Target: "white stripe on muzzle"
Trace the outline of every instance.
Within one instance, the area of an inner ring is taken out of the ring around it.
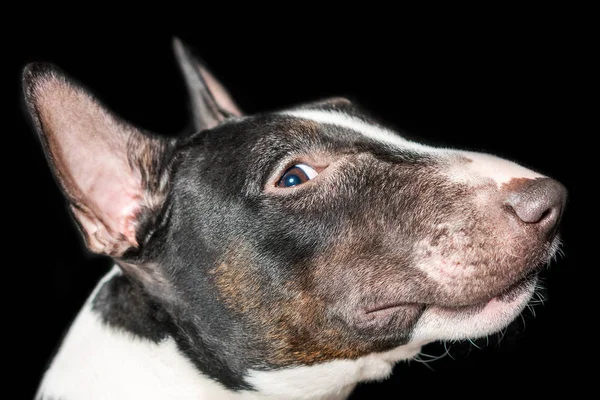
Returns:
[[[448,167],[445,171],[449,179],[455,182],[474,184],[479,182],[483,178],[491,179],[500,187],[516,178],[536,179],[544,176],[512,162],[489,154],[465,151],[446,148],[437,148],[425,145],[405,139],[393,131],[371,124],[353,116],[337,111],[330,111],[310,109],[301,109],[282,112],[281,114],[324,124],[331,125],[351,130],[379,143],[399,149],[413,151],[421,154],[438,156],[439,160],[446,163]],[[457,155],[472,161],[465,167],[464,163],[457,163],[452,161]]]

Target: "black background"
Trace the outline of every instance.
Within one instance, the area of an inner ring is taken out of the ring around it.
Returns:
[[[207,17],[181,29],[170,29],[153,22],[128,31],[116,31],[109,20],[100,27],[71,28],[62,33],[52,24],[31,34],[6,35],[9,99],[7,116],[11,130],[3,134],[5,159],[9,161],[4,185],[9,238],[4,251],[7,256],[4,292],[9,295],[4,321],[12,337],[4,343],[16,358],[12,364],[19,376],[19,397],[30,398],[59,340],[100,276],[108,270],[110,261],[87,253],[66,210],[64,200],[54,182],[36,138],[24,115],[20,89],[20,72],[29,61],[48,61],[56,64],[90,88],[118,114],[145,128],[172,136],[183,130],[189,122],[185,89],[171,50],[171,37],[176,34],[195,48],[247,113],[264,111],[335,95],[347,95],[394,128],[430,143],[488,152],[508,158],[562,181],[571,192],[562,230],[565,255],[543,273],[547,298],[545,305],[536,307],[536,318],[528,311],[509,329],[500,344],[495,336],[475,344],[451,344],[448,357],[428,364],[431,368],[415,362],[398,364],[393,377],[382,383],[361,385],[352,398],[357,399],[388,392],[396,399],[410,387],[429,393],[440,391],[456,395],[497,393],[501,389],[523,394],[529,386],[538,395],[552,394],[556,389],[566,389],[576,397],[589,385],[594,364],[588,365],[594,338],[587,327],[592,307],[582,296],[594,288],[587,277],[593,265],[586,262],[576,215],[580,196],[577,170],[582,168],[581,151],[590,132],[577,127],[581,86],[588,82],[583,72],[587,50],[580,47],[578,37],[563,22],[559,12],[549,17],[535,13],[520,17],[511,16],[493,22],[484,17],[441,25],[428,19],[405,28],[411,17],[406,15],[385,24],[365,15],[372,23],[323,20],[318,32],[311,19],[292,27],[285,22],[269,26],[270,20],[203,24]],[[427,346],[424,352],[438,356],[445,352],[441,344]]]

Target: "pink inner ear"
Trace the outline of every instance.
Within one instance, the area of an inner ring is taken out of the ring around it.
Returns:
[[[139,179],[135,179],[131,170],[128,165],[123,165],[120,160],[105,160],[105,167],[109,161],[113,163],[98,171],[96,178],[82,183],[82,187],[90,186],[85,192],[91,203],[95,205],[95,213],[110,231],[123,235],[130,244],[136,246],[137,242],[135,238],[135,218],[142,201],[142,193],[139,187]]]
[[[141,208],[144,195],[140,173],[131,167],[128,157],[128,142],[133,139],[143,140],[143,135],[134,129],[117,121],[88,94],[59,78],[51,78],[37,86],[37,108],[41,124],[58,178],[69,198],[75,204],[74,212],[84,230],[91,250],[112,255],[119,254],[128,248],[137,246],[136,235],[136,214]]]
[[[235,103],[227,91],[220,83],[217,79],[212,76],[205,68],[200,67],[201,73],[211,93],[218,105],[224,110],[236,116],[240,116],[243,114],[239,108]]]
[[[88,239],[88,244],[91,250],[112,255],[120,254],[130,247],[137,247],[136,232],[136,215],[142,204],[142,193],[137,186],[139,185],[132,176],[132,172],[128,165],[121,163],[118,159],[107,157],[102,161],[100,169],[93,169],[85,163],[80,169],[75,168],[73,173],[78,185],[78,189],[82,195],[79,202],[82,206],[81,210],[76,209],[75,214],[79,219]],[[86,153],[81,151],[80,156]],[[95,156],[90,153],[90,158]]]

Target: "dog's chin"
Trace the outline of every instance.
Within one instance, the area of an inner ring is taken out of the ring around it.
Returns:
[[[415,326],[410,337],[410,342],[425,343],[440,340],[459,340],[480,338],[497,332],[509,325],[523,310],[527,305],[535,291],[538,280],[537,272],[541,269],[538,267],[527,276],[495,296],[482,302],[470,305],[457,307],[450,307],[433,304],[426,307]],[[557,252],[560,246],[560,237],[555,236],[548,247],[545,262],[539,265],[548,264]]]

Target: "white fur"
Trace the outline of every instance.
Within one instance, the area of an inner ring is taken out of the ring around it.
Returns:
[[[395,147],[417,151],[423,153],[435,153],[442,152],[445,150],[427,146],[404,139],[396,133],[392,131],[366,122],[356,117],[337,111],[331,111],[303,109],[282,112],[282,114],[292,116],[297,118],[311,120],[319,123],[333,125],[352,130],[378,142],[390,145]]]
[[[334,125],[354,131],[366,137],[387,145],[402,149],[412,150],[424,154],[438,155],[441,159],[449,160],[447,176],[454,181],[475,184],[483,178],[492,179],[499,187],[515,178],[525,178],[532,179],[544,176],[521,166],[513,162],[487,154],[457,150],[446,148],[435,148],[407,140],[395,132],[366,122],[356,117],[337,111],[302,109],[283,112],[283,114],[324,124]],[[461,163],[451,161],[453,156],[463,156],[472,161],[466,166]]]
[[[203,399],[226,400],[239,400],[252,398],[227,391],[217,383],[201,375],[188,359],[181,355],[173,339],[168,339],[158,344],[134,336],[124,331],[113,329],[102,322],[99,315],[91,309],[91,301],[101,286],[112,277],[120,273],[116,266],[112,271],[101,280],[73,324],[59,351],[45,375],[38,391],[37,399],[45,398],[75,400],[83,399],[88,400],[104,399],[119,400],[131,399],[158,400],[170,399],[177,400],[199,400]]]
[[[466,166],[460,165],[450,166],[448,173],[448,177],[455,182],[463,182],[472,184],[478,182],[480,178],[485,178],[492,179],[499,188],[513,179],[523,178],[528,179],[540,178],[544,176],[534,171],[530,170],[515,163],[492,155],[481,153],[462,151],[455,150],[455,152],[462,155],[472,161]]]
[[[390,375],[394,364],[400,360],[409,359],[417,355],[421,348],[421,344],[412,344],[399,347],[393,350],[383,353],[374,353],[356,360],[336,360],[317,365],[296,367],[267,372],[261,371],[251,371],[246,380],[261,392],[277,399],[301,399],[305,400],[322,399],[344,399],[350,394],[357,382],[384,379]]]

